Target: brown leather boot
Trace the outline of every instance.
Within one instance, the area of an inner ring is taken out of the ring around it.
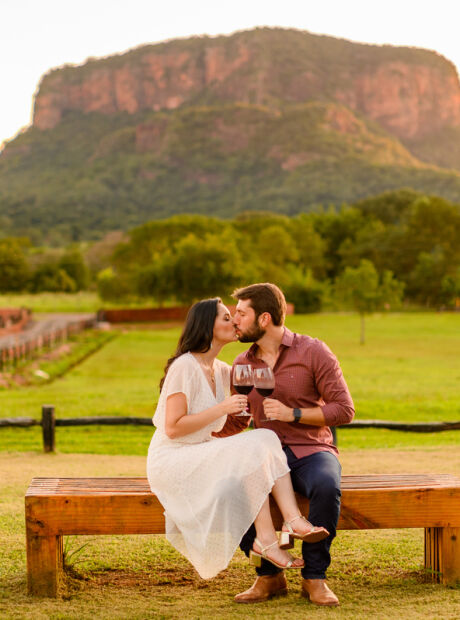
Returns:
[[[287,583],[283,571],[275,575],[259,576],[251,587],[244,592],[237,594],[234,599],[236,603],[255,603],[268,600],[272,597],[286,595],[287,593]]]
[[[302,584],[302,590],[301,594],[315,604],[321,606],[339,606],[339,601],[337,597],[330,589],[327,585],[325,579],[303,579]]]

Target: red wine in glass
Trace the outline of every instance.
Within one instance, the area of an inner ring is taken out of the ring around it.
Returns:
[[[248,395],[252,390],[253,389],[253,385],[234,385],[235,390],[239,393],[242,394]]]
[[[265,398],[271,396],[275,388],[275,379],[273,371],[270,367],[266,366],[266,367],[255,368],[253,371],[254,379],[254,386],[259,394],[261,394]],[[267,418],[260,418],[260,421],[265,421]]]
[[[257,392],[264,397],[270,397],[274,390],[274,388],[260,387],[256,387]]]
[[[234,366],[233,373],[233,384],[234,388],[238,393],[248,395],[253,388],[254,383],[253,376],[252,368],[250,364],[239,364]],[[245,416],[250,416],[251,414],[247,411],[243,411],[240,413],[234,415]]]

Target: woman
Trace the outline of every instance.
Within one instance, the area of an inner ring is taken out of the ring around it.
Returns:
[[[250,556],[257,565],[263,557],[280,568],[303,568],[303,559],[293,558],[279,546],[271,517],[268,497],[271,492],[278,504],[285,520],[283,530],[296,538],[312,542],[329,535],[325,528],[315,528],[301,516],[295,498],[286,459],[277,435],[268,429],[259,429],[226,438],[216,438],[211,434],[222,429],[227,415],[240,413],[246,407],[247,397],[243,395],[224,396],[230,385],[230,366],[215,358],[223,346],[237,339],[230,313],[218,298],[198,302],[190,309],[175,354],[168,362],[160,386],[161,394],[153,420],[156,428],[148,453],[147,472],[149,483],[165,509],[166,535],[171,544],[190,560],[202,578],[211,578],[227,567],[243,535],[254,521],[257,536]]]

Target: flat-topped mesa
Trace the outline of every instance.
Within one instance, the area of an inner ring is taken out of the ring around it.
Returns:
[[[300,31],[264,28],[214,38],[198,37],[139,47],[124,54],[87,62],[82,66],[57,69],[44,76],[35,100],[33,125],[42,130],[57,126],[68,112],[115,114],[122,112],[130,114],[147,110],[175,109],[182,105],[222,104],[236,101],[273,107],[314,100],[340,102],[360,114],[377,122],[390,132],[403,139],[417,138],[438,131],[444,127],[460,127],[460,83],[454,64],[434,52],[413,48],[366,45]]]

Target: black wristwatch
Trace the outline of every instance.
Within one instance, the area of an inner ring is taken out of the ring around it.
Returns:
[[[293,411],[294,418],[293,422],[298,423],[300,422],[301,418],[301,409],[297,408],[294,408]]]

